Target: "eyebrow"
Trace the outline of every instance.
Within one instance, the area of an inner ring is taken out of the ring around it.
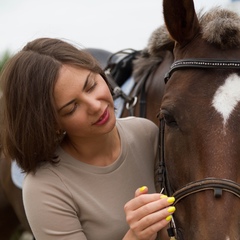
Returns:
[[[88,84],[91,73],[92,72],[90,72],[87,77],[86,79],[83,87],[82,90],[83,92],[85,90]]]
[[[68,102],[62,106],[57,110],[59,112],[64,108],[70,105],[75,102],[75,99],[72,100]],[[82,90],[83,92],[85,90],[88,84],[90,75],[91,75],[91,71],[87,76],[84,84]]]

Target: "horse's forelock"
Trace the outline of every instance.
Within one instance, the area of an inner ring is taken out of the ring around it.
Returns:
[[[133,76],[136,82],[138,82],[146,72],[152,71],[150,70],[155,66],[160,64],[162,60],[162,57],[160,56],[156,56],[158,57],[149,54],[148,49],[144,49],[140,55],[133,61],[134,66],[133,71]]]
[[[174,43],[172,39],[170,39],[169,34],[165,26],[163,25],[156,29],[151,35],[148,41],[147,47],[143,50],[141,54],[134,61],[134,66],[133,75],[137,83],[141,77],[142,77],[144,73],[149,71],[156,66],[160,64],[163,58],[163,54],[161,50],[172,50],[173,48]]]
[[[218,7],[214,7],[216,8],[213,8],[208,12],[202,15],[199,19],[200,25],[201,25],[202,37],[208,42],[217,46],[222,49],[229,49],[233,48],[238,47],[240,46],[240,18],[237,13],[225,9],[221,9]]]
[[[150,55],[156,56],[160,53],[158,52],[167,45],[172,43],[173,45],[173,40],[171,39],[169,34],[165,25],[163,25],[155,30],[151,35],[148,41],[148,43],[147,48]]]

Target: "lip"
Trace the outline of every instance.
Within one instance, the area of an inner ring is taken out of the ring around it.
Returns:
[[[108,107],[107,107],[104,112],[100,117],[94,124],[95,125],[104,125],[108,120],[110,116],[108,109]]]

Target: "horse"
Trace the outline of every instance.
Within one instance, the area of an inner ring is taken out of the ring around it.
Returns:
[[[159,117],[161,121],[160,131],[161,135],[160,139],[161,157],[160,165],[161,169],[162,182],[166,195],[174,195],[176,210],[171,221],[169,232],[172,237],[181,240],[240,240],[240,136],[238,131],[239,127],[240,111],[240,19],[237,13],[218,7],[213,8],[202,14],[196,14],[193,0],[163,0],[163,13],[164,21],[170,36],[174,41],[174,62],[165,77],[166,86],[160,105]]]
[[[16,235],[20,235],[26,231],[31,233],[30,227],[27,220],[23,205],[22,196],[22,192],[20,188],[19,188],[13,183],[11,173],[11,161],[1,156],[0,161],[0,215],[2,216],[0,222],[0,235],[2,240],[7,240],[12,239],[12,237]]]

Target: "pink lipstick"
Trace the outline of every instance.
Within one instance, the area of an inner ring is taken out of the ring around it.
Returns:
[[[110,116],[109,114],[108,107],[107,107],[103,114],[101,116],[95,124],[96,125],[101,125],[105,124],[108,120]]]

